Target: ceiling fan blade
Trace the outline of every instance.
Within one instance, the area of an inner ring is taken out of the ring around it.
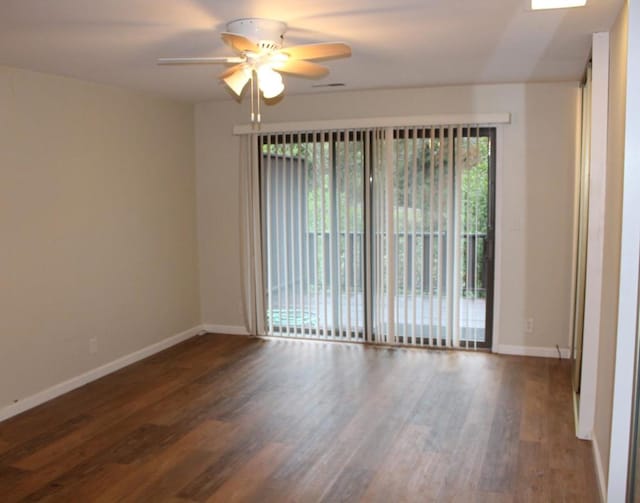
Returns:
[[[313,63],[301,60],[290,59],[284,62],[278,63],[273,65],[273,69],[280,72],[301,76],[313,78],[319,78],[325,76],[329,73],[329,69],[323,66]]]
[[[245,86],[250,79],[250,75],[241,68],[227,76],[222,78],[222,79],[237,96],[240,96]]]
[[[223,41],[239,52],[243,52],[247,51],[259,53],[261,49],[253,42],[247,38],[241,35],[236,34],[227,32],[224,32],[220,35]]]
[[[185,58],[159,58],[157,62],[160,65],[176,65],[199,64],[225,64],[240,63],[244,61],[244,59],[240,57],[187,57]]]
[[[233,66],[229,68],[219,75],[219,78],[222,80],[230,76],[234,73],[245,68],[245,64],[244,63],[240,63]]]
[[[334,43],[322,43],[301,45],[283,48],[280,52],[287,54],[290,58],[297,59],[310,60],[327,59],[348,57],[351,56],[351,49],[347,44],[339,42]]]

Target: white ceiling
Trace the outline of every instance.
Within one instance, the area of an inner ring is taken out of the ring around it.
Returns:
[[[223,66],[156,66],[157,57],[222,56],[232,53],[218,37],[228,20],[244,17],[263,17],[286,21],[290,27],[285,36],[285,45],[324,41],[343,41],[352,45],[353,55],[350,59],[329,61],[330,75],[319,81],[284,77],[288,95],[323,91],[312,85],[342,82],[347,86],[328,90],[427,86],[450,84],[579,80],[589,53],[590,34],[610,28],[624,0],[588,0],[587,8],[547,11],[529,11],[529,0],[326,0],[319,2],[288,0],[1,0],[0,5],[0,64],[68,76],[145,91],[171,98],[194,102],[233,97],[216,78]]]

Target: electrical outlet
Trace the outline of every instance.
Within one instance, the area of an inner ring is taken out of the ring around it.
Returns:
[[[94,337],[89,339],[89,352],[90,354],[94,354],[98,352],[98,342],[97,337]]]
[[[525,321],[525,332],[531,334],[534,332],[534,319],[532,318],[527,318]]]

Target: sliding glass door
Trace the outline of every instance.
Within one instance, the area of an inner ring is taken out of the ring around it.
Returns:
[[[486,347],[490,345],[493,286],[493,191],[495,148],[494,131],[488,128],[466,127],[460,128],[405,129],[393,132],[393,209],[395,289],[395,335],[400,343],[441,346]]]
[[[263,228],[265,233],[267,326],[271,334],[327,337],[353,339],[361,337],[365,326],[365,292],[364,177],[365,151],[361,133],[318,133],[262,137],[260,148],[263,213]]]
[[[493,267],[493,186],[495,163],[495,129],[477,127],[444,127],[302,133],[260,136],[259,145],[267,330],[270,335],[322,338],[396,344],[462,347],[486,347],[490,345]]]

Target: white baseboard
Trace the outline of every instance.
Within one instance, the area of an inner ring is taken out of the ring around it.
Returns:
[[[200,325],[129,354],[77,376],[13,403],[0,409],[0,421],[5,420],[91,382],[145,358],[193,337],[203,332],[204,327]]]
[[[584,420],[582,423],[580,422],[579,405],[580,398],[578,393],[572,392],[573,398],[574,422],[576,437],[582,440],[592,440],[593,436],[593,431],[584,426]]]
[[[205,324],[201,327],[205,330],[210,333],[217,334],[240,335],[250,335],[246,328],[242,326],[216,325],[214,324]]]
[[[558,351],[556,347],[533,347],[527,346],[505,345],[499,345],[495,352],[499,354],[525,356],[551,358],[558,358]],[[568,359],[570,355],[570,348],[560,348],[560,352],[562,359]]]
[[[596,471],[599,491],[600,491],[600,501],[604,503],[606,501],[607,485],[606,479],[602,463],[602,459],[600,453],[599,445],[597,441],[597,438],[594,434],[592,437],[592,447]]]
[[[572,393],[572,400],[574,416],[574,428],[576,433],[576,437],[582,440],[591,440],[591,431],[583,431],[580,429],[579,412],[579,396],[574,390]]]

